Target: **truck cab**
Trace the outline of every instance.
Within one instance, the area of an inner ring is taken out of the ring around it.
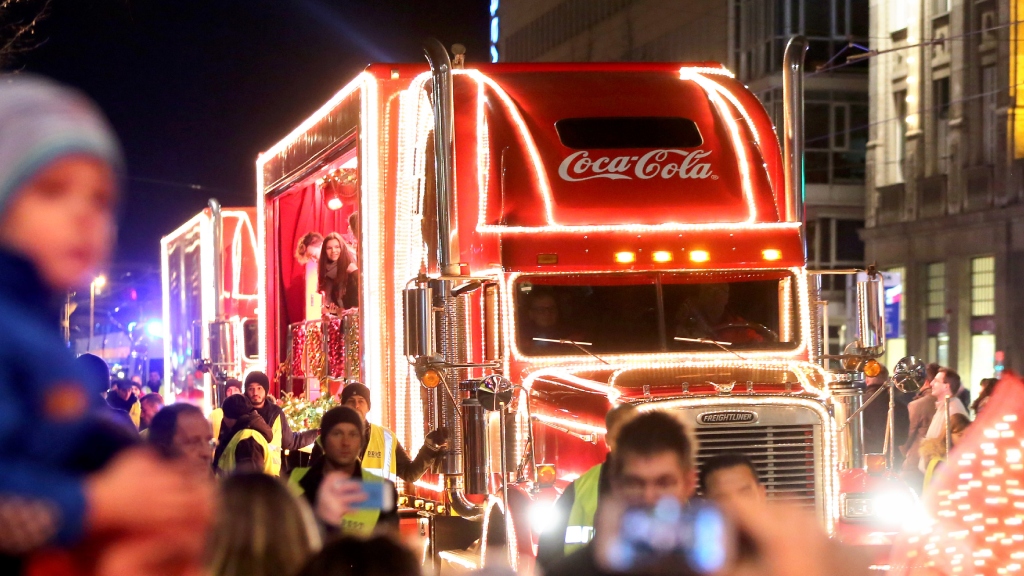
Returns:
[[[393,429],[404,446],[415,452],[428,430],[444,426],[452,432],[448,452],[438,472],[402,489],[406,502],[427,518],[433,557],[439,566],[484,566],[496,545],[509,551],[501,560],[514,568],[530,564],[538,536],[530,518],[542,515],[561,487],[606,457],[604,414],[624,401],[646,410],[672,410],[689,422],[700,441],[699,462],[722,451],[742,451],[754,460],[771,496],[813,509],[829,534],[840,534],[846,518],[840,506],[845,474],[864,478],[859,416],[861,360],[836,373],[824,368],[817,276],[806,268],[798,146],[787,145],[787,162],[769,117],[753,95],[716,63],[526,64],[463,65],[435,45],[425,65],[374,64],[257,160],[259,232],[264,248],[261,342],[270,367],[280,366],[280,386],[306,394],[323,379],[362,381],[374,394],[369,420]],[[358,268],[358,304],[337,315],[305,317],[290,251],[297,237],[310,230],[350,237]],[[318,353],[326,358],[312,376],[305,369]],[[329,184],[341,177],[347,190]]]

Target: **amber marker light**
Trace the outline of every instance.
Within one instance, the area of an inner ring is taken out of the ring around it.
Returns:
[[[433,388],[437,387],[441,380],[438,370],[430,369],[425,372],[421,378],[422,385],[428,388]]]
[[[877,376],[881,373],[882,367],[880,363],[873,359],[866,362],[863,368],[864,375],[872,378]]]
[[[551,464],[537,464],[537,470],[538,484],[543,487],[553,486],[557,479],[557,473],[555,465]]]
[[[614,258],[617,263],[626,264],[634,263],[636,259],[636,256],[634,252],[624,251],[622,252],[616,252]]]
[[[672,261],[673,257],[671,252],[667,251],[655,251],[652,256],[653,261],[657,263],[666,263]]]
[[[689,259],[693,262],[701,263],[709,261],[710,257],[708,251],[704,250],[694,250],[689,253]]]
[[[761,252],[765,261],[777,261],[782,258],[782,254],[780,250],[776,249],[766,249]]]

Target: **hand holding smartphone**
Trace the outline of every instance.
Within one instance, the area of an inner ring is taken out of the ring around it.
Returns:
[[[326,473],[318,492],[315,512],[322,521],[332,526],[339,526],[344,515],[357,510],[369,510],[373,509],[389,512],[395,509],[395,492],[390,483],[385,480],[375,481],[367,481],[352,479],[340,472]]]

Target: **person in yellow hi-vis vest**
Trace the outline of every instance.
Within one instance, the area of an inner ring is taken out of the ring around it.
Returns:
[[[307,499],[328,531],[338,530],[344,535],[365,537],[383,531],[398,534],[398,516],[396,507],[397,493],[394,484],[375,475],[362,468],[359,458],[362,451],[364,427],[362,417],[353,409],[340,405],[329,410],[323,415],[319,432],[323,453],[308,467],[295,468],[289,476],[289,488]],[[384,511],[378,507],[359,507],[368,498],[363,487],[368,482],[383,483],[384,494],[391,503]]]
[[[272,432],[244,395],[235,395],[225,400],[223,407],[224,414],[219,442],[214,457],[215,468],[220,475],[229,475],[236,472],[261,472],[275,476],[271,465],[269,440],[272,436]]]
[[[211,411],[209,418],[213,431],[214,438],[218,438],[223,418],[223,409],[219,407]],[[225,400],[231,396],[242,393],[242,382],[236,379],[230,378],[226,380],[224,398]]]
[[[276,403],[267,401],[267,394],[270,387],[269,377],[263,372],[253,371],[246,376],[244,384],[245,394],[249,399],[256,410],[273,431],[273,437],[270,443],[270,464],[273,475],[280,475],[282,467],[282,450],[297,450],[313,443],[317,437],[318,431],[312,430],[296,433],[291,430],[283,411]]]
[[[410,459],[394,432],[386,428],[365,421],[368,412],[370,408],[370,390],[362,383],[354,382],[346,385],[341,393],[341,403],[355,410],[363,419],[365,423],[365,447],[361,459],[363,469],[394,482],[398,478],[411,483],[417,481],[444,452],[447,446],[448,430],[441,428],[430,432],[415,459]]]
[[[579,477],[568,486],[556,502],[551,516],[552,521],[540,536],[537,559],[538,564],[547,570],[567,555],[582,547],[593,538],[594,530],[594,520],[601,495],[608,491],[609,467],[619,430],[637,415],[637,411],[631,404],[622,404],[609,411],[605,416],[606,426],[605,442],[610,451],[604,463],[596,465]]]
[[[138,399],[132,391],[132,381],[125,379],[115,379],[106,399],[109,406],[116,410],[122,410],[128,414],[137,431],[139,429],[141,418],[141,407]]]

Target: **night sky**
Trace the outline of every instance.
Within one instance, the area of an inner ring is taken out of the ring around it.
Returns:
[[[425,62],[420,45],[425,37],[435,36],[447,46],[457,42],[466,44],[468,61],[487,61],[488,0],[51,0],[49,14],[35,34],[40,44],[19,58],[20,69],[50,76],[80,88],[94,98],[108,115],[126,147],[130,180],[123,208],[116,262],[158,266],[160,238],[203,208],[212,195],[225,207],[255,204],[255,160],[259,152],[282,138],[370,62]]]

